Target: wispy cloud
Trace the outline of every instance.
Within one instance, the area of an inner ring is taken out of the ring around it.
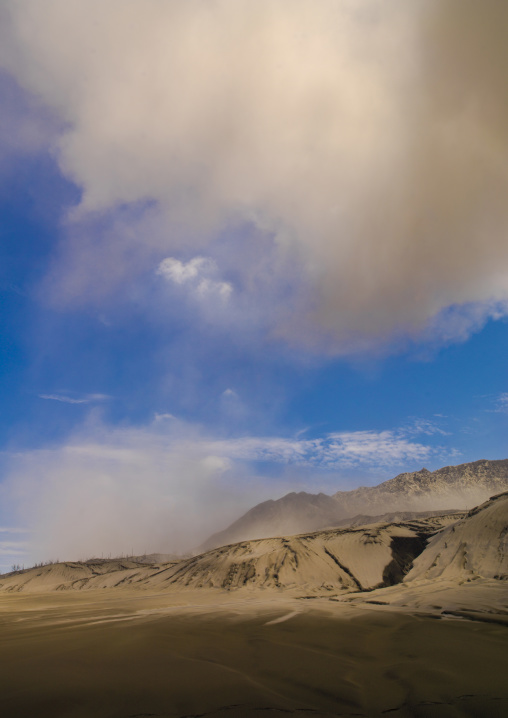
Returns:
[[[486,413],[494,413],[503,414],[508,413],[508,392],[503,392],[496,396],[491,394],[481,395],[477,398],[485,399],[488,401],[489,407],[482,410]],[[476,418],[475,421],[479,421]]]
[[[199,256],[190,260],[186,263],[172,257],[165,258],[158,266],[157,274],[178,285],[184,285],[197,297],[203,299],[209,299],[215,296],[225,301],[229,298],[233,290],[232,284],[217,279],[218,269],[216,262],[209,258]]]
[[[0,541],[0,556],[22,557],[28,555],[28,550],[30,546],[28,542],[14,541]]]
[[[403,431],[365,431],[332,433],[322,438],[305,440],[268,437],[250,437],[205,443],[207,450],[234,459],[280,463],[327,469],[336,469],[362,466],[399,466],[404,463],[426,460],[441,453],[443,449],[408,440]]]
[[[239,397],[238,393],[234,390],[230,388],[227,388],[227,389],[223,391],[222,396],[223,398],[228,399],[238,399]]]
[[[163,422],[169,420],[173,420],[177,418],[172,414],[167,412],[163,413],[157,413],[157,411],[154,415],[154,422]]]
[[[449,436],[452,434],[445,430],[435,422],[424,418],[414,418],[411,423],[403,427],[400,431],[408,436],[417,435],[425,435],[430,436],[434,435]],[[447,418],[437,414],[436,413],[436,418]]]
[[[1,527],[0,525],[0,533],[17,534],[24,534],[29,533],[29,529],[14,527]]]
[[[508,413],[508,393],[501,393],[497,398],[495,412],[500,413]]]
[[[88,394],[77,397],[69,396],[62,394],[38,394],[39,398],[46,400],[51,400],[64,403],[73,404],[88,404],[96,402],[108,401],[112,397],[105,394],[95,393],[97,394]]]

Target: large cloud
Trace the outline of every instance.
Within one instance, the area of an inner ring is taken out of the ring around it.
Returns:
[[[62,171],[84,189],[82,203],[74,218],[73,241],[64,252],[56,284],[66,302],[73,292],[85,300],[98,291],[97,251],[104,280],[110,286],[169,256],[184,262],[203,252],[204,243],[226,229],[248,222],[256,224],[260,234],[274,234],[278,257],[296,258],[301,270],[294,313],[276,314],[276,334],[326,346],[333,352],[360,348],[399,332],[436,332],[446,340],[465,336],[489,317],[504,314],[508,308],[507,175],[508,96],[504,74],[508,52],[504,36],[508,9],[498,0],[394,0],[388,4],[373,0],[174,0],[15,0],[4,3],[3,64],[24,87],[42,97],[67,123],[56,149]],[[87,243],[78,227],[92,214],[107,212],[130,203],[142,214],[135,222]],[[253,278],[243,233],[239,232],[233,253],[236,273]],[[276,284],[286,271],[275,260],[268,277]],[[143,206],[149,207],[145,228]]]

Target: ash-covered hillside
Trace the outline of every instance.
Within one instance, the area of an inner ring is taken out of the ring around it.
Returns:
[[[332,591],[333,595],[368,592],[400,584],[417,586],[445,580],[457,586],[474,579],[487,579],[499,585],[508,579],[508,491],[467,512],[449,513],[438,516],[388,522],[379,522],[345,528],[336,528],[290,536],[249,540],[213,549],[194,557],[151,565],[130,559],[92,560],[85,562],[69,562],[37,567],[0,576],[0,591],[12,593],[29,593],[102,589],[135,589],[158,593],[192,590],[244,590],[296,591],[298,595],[320,595]]]
[[[455,466],[448,466],[432,472],[424,468],[416,472],[405,472],[374,487],[362,487],[349,491],[340,491],[331,496],[323,494],[291,493],[277,500],[266,501],[254,507],[227,528],[213,535],[200,547],[200,551],[243,540],[300,533],[345,524],[347,519],[358,515],[380,517],[385,514],[394,515],[398,512],[409,512],[441,512],[447,510],[467,510],[495,495],[508,489],[508,459],[491,461],[483,460]]]

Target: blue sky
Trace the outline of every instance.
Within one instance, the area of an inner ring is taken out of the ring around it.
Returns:
[[[376,1],[301,3],[289,17],[284,3],[207,3],[64,2],[23,0],[3,5],[2,18],[0,157],[0,389],[0,571],[17,562],[127,552],[186,550],[260,500],[297,490],[328,492],[381,481],[404,471],[507,456],[508,392],[508,213],[505,200],[508,141],[508,97],[499,64],[506,50],[496,31],[506,11],[493,2],[462,12],[456,2],[379,5]],[[491,57],[481,53],[483,36],[496,48]],[[470,22],[476,12],[479,39],[470,35]],[[464,79],[476,57],[477,74]],[[431,58],[441,58],[439,73]]]

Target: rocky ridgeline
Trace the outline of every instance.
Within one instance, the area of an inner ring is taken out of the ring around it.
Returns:
[[[440,512],[448,510],[467,510],[495,495],[508,489],[508,460],[489,461],[482,460],[456,466],[450,466],[431,472],[424,468],[416,472],[405,472],[374,487],[363,487],[350,491],[340,491],[331,496],[323,494],[291,493],[275,501],[266,501],[256,506],[226,529],[213,535],[201,546],[200,550],[248,539],[287,535],[345,524],[346,520],[359,514],[377,517],[403,512],[417,513]]]

